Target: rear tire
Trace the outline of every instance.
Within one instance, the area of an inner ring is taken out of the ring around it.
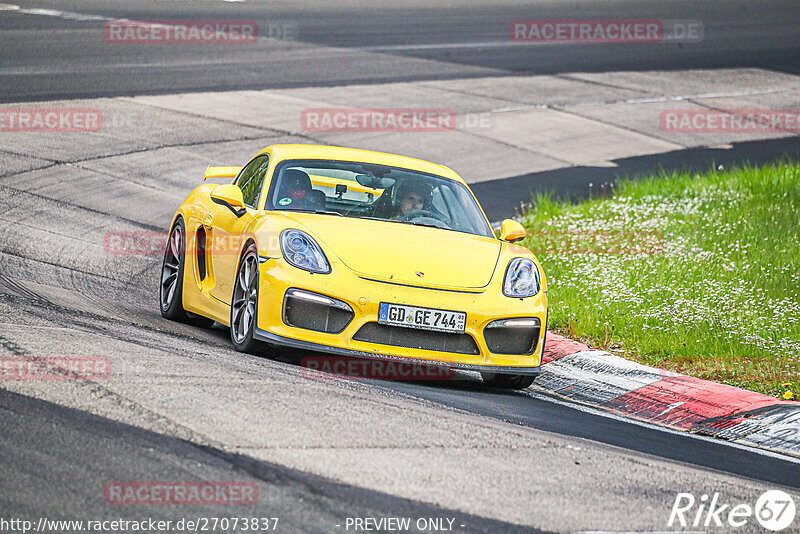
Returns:
[[[160,310],[163,317],[175,321],[182,322],[205,328],[212,327],[214,320],[185,311],[182,302],[182,295],[185,263],[186,235],[185,225],[182,218],[178,217],[170,233],[164,256],[159,292]]]
[[[535,375],[517,375],[509,374],[487,373],[481,373],[482,378],[484,383],[491,387],[506,389],[511,389],[518,390],[525,389],[531,385],[535,379]]]

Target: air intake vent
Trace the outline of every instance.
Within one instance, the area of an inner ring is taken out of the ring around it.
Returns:
[[[284,321],[287,325],[326,333],[341,333],[355,316],[351,307],[345,303],[336,299],[315,293],[298,289],[288,289],[284,301],[284,311],[283,315]]]
[[[197,230],[196,237],[197,244],[196,247],[196,257],[198,268],[199,281],[203,281],[206,276],[206,234],[205,230],[202,226]]]
[[[479,350],[473,338],[467,334],[459,334],[430,331],[393,326],[371,322],[363,325],[353,337],[354,340],[401,347],[414,348],[434,351],[465,354],[479,354]]]
[[[493,321],[484,330],[484,336],[487,346],[491,352],[497,354],[526,355],[534,353],[536,349],[540,331],[540,323],[539,318],[529,318],[509,319]]]

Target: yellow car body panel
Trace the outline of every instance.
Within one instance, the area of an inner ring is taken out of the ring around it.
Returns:
[[[182,217],[186,226],[186,265],[183,278],[183,308],[229,327],[232,295],[237,269],[246,242],[255,242],[260,259],[257,322],[258,340],[355,356],[390,357],[457,364],[465,368],[490,369],[494,372],[536,370],[541,363],[547,320],[547,282],[539,262],[527,248],[490,237],[398,223],[333,216],[323,214],[264,209],[267,194],[261,193],[256,210],[250,207],[242,217],[211,201],[210,193],[218,184],[204,184],[193,190],[177,210],[175,218]],[[475,355],[355,340],[354,336],[364,324],[377,321],[380,302],[466,312],[465,334],[472,337],[479,350]],[[273,145],[256,154],[269,154],[271,161],[262,191],[268,192],[276,164],[288,159],[310,159],[358,162],[398,167],[431,174],[466,184],[455,172],[446,167],[413,158],[363,150],[311,145]],[[327,333],[291,326],[285,322],[282,302],[291,287],[334,298],[352,307],[354,317],[340,333]],[[540,322],[539,336],[533,354],[499,354],[490,351],[483,331],[492,320],[536,317]],[[301,229],[316,240],[331,266],[330,274],[314,274],[289,264],[282,255],[279,236],[284,229]],[[508,263],[515,258],[529,258],[539,271],[541,291],[530,297],[512,298],[503,295],[503,284]],[[335,179],[314,176],[321,186],[335,186]],[[205,249],[199,251],[198,236],[205,236]]]
[[[380,280],[444,289],[476,289],[486,287],[491,277],[501,248],[498,239],[479,236],[464,239],[465,234],[458,232],[443,232],[439,229],[359,219],[333,218],[310,213],[285,212],[288,217],[318,241],[326,243],[341,262],[359,275]],[[436,243],[436,254],[429,254],[426,250],[432,242]],[[380,232],[376,233],[376,224],[380,224]],[[458,269],[454,271],[454,263],[458,263]]]

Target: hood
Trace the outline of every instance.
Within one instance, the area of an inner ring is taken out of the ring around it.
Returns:
[[[501,243],[492,238],[457,232],[400,223],[303,213],[287,213],[288,217],[297,221],[307,228],[321,241],[320,245],[330,250],[348,267],[362,277],[421,286],[474,289],[486,287],[491,280],[501,249]]]

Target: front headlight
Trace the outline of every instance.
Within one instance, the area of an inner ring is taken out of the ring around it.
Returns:
[[[532,260],[525,258],[515,258],[509,264],[507,269],[503,286],[503,295],[515,298],[522,298],[536,295],[540,289],[540,280],[538,268]]]
[[[289,264],[301,269],[309,271],[313,273],[326,274],[331,273],[331,268],[322,250],[313,238],[306,233],[302,231],[294,229],[287,229],[282,232],[280,238],[281,249],[283,256]]]

